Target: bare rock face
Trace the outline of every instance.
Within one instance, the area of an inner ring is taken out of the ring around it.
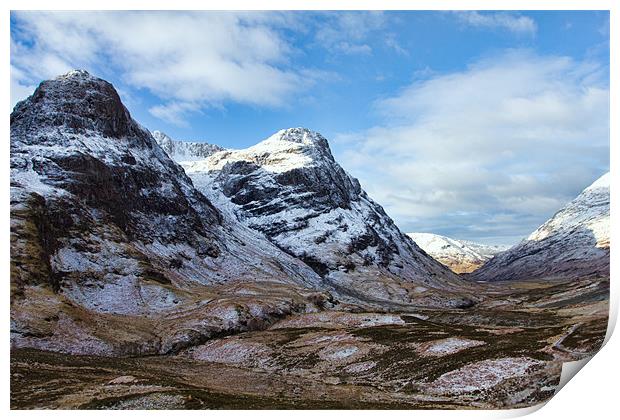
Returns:
[[[196,189],[181,167],[174,163],[158,145],[149,132],[133,120],[112,85],[83,71],[75,71],[42,83],[31,97],[19,103],[11,115],[11,292],[12,342],[15,347],[36,347],[76,353],[136,354],[170,352],[217,334],[265,325],[291,311],[316,309],[330,297],[308,289],[318,285],[320,279],[309,267],[280,250],[264,238],[244,227],[227,225],[220,211]],[[231,297],[243,292],[245,283],[270,285],[253,290],[257,297],[244,304]],[[288,287],[281,290],[273,284],[284,284]]]
[[[608,277],[609,273],[610,246],[609,231],[610,174],[608,172],[587,188],[577,197],[541,226],[526,239],[508,250],[497,255],[470,276],[473,280],[480,281],[522,280],[550,278]]]
[[[287,253],[303,261],[321,277],[324,285],[333,289],[342,295],[362,301],[407,304],[412,303],[427,306],[467,306],[472,302],[457,292],[462,284],[456,275],[421,251],[412,240],[401,232],[384,210],[367,195],[357,180],[344,171],[331,154],[328,141],[318,133],[304,128],[292,128],[280,131],[264,141],[244,150],[225,150],[214,153],[202,160],[179,161],[195,184],[227,217],[263,234],[274,244]]]
[[[407,233],[424,251],[435,259],[449,268],[454,272],[460,274],[465,273],[469,273],[479,268],[487,261],[497,254],[507,249],[505,246],[493,246],[455,239],[440,235],[429,233]]]

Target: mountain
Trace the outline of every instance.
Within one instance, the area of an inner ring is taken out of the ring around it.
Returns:
[[[401,234],[388,216],[334,160],[324,137],[300,128],[281,132],[271,139],[245,151],[230,151],[212,145],[175,142],[159,132],[156,138],[132,118],[112,84],[79,70],[42,82],[30,97],[16,105],[10,117],[11,215],[11,345],[78,354],[121,355],[175,354],[213,338],[244,331],[268,328],[274,321],[295,313],[315,312],[337,307],[341,310],[376,308],[383,310],[418,307],[460,307],[473,304],[459,289],[464,282],[421,251],[410,239]],[[184,162],[191,178],[167,153]]]
[[[33,347],[66,352],[114,355],[170,353],[217,335],[260,327],[291,312],[320,310],[332,297],[318,290],[322,279],[303,262],[284,253],[261,235],[240,224],[227,224],[222,212],[194,186],[181,167],[169,158],[148,131],[133,120],[112,85],[83,71],[75,71],[41,83],[32,96],[16,105],[10,117],[11,131],[11,340],[14,347]]]
[[[456,273],[469,273],[480,267],[497,253],[506,250],[507,247],[486,245],[477,243],[449,238],[445,236],[428,233],[407,233],[423,250],[435,259],[449,268]]]
[[[201,160],[211,155],[216,152],[226,150],[219,146],[203,142],[195,142],[175,141],[165,134],[159,131],[153,131],[152,133],[153,137],[170,158],[178,162],[181,161],[188,161]]]
[[[588,187],[577,197],[524,240],[506,251],[497,255],[472,274],[471,278],[479,281],[520,280],[538,278],[575,278],[589,276],[609,276],[610,241],[609,237],[610,193],[610,176],[608,172]]]
[[[453,273],[427,255],[408,237],[401,232],[381,206],[374,202],[361,187],[358,181],[343,170],[333,157],[327,140],[319,133],[303,128],[292,128],[280,131],[260,143],[243,150],[224,150],[211,154],[203,160],[179,161],[198,189],[202,192],[229,218],[262,234],[283,251],[303,261],[321,277],[324,284],[341,295],[355,298],[359,302],[376,302],[386,305],[397,303],[444,307],[469,305],[471,301],[460,294],[463,282]]]

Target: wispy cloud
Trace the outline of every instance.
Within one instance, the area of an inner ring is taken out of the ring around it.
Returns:
[[[369,45],[365,44],[351,44],[347,42],[340,42],[335,44],[335,48],[340,51],[346,54],[357,54],[368,55],[372,54],[372,49]]]
[[[309,43],[325,52],[350,56],[371,56],[375,45],[391,49],[400,54],[408,54],[399,44],[394,33],[384,34],[388,18],[383,12],[309,12],[305,13],[281,12],[170,12],[163,11],[135,12],[48,12],[16,11],[11,14],[12,105],[29,94],[38,81],[56,76],[74,68],[84,68],[98,75],[115,74],[130,89],[145,89],[161,99],[161,103],[152,107],[151,114],[168,122],[183,126],[186,117],[196,108],[207,108],[229,103],[237,103],[263,107],[279,107],[289,105],[292,98],[324,79],[327,72],[318,68],[301,66],[296,58],[307,53],[303,50]],[[300,47],[296,42],[306,37],[310,41]]]
[[[409,52],[401,46],[399,42],[397,41],[396,34],[392,33],[388,33],[385,37],[385,44],[387,47],[392,49],[399,54],[403,55],[404,56],[408,56]]]
[[[537,31],[537,27],[536,23],[532,18],[514,13],[504,12],[489,12],[467,11],[461,12],[454,12],[460,22],[470,26],[482,28],[500,29],[507,30],[516,34],[535,35]]]
[[[185,102],[172,102],[167,104],[157,105],[149,108],[149,113],[163,121],[182,127],[187,127],[188,125],[186,117],[189,113],[200,111],[200,107],[197,104]]]
[[[33,84],[28,84],[21,81],[25,79],[23,73],[18,69],[11,65],[10,84],[10,108],[11,110],[16,103],[30,95],[37,87]]]
[[[368,55],[372,53],[372,47],[366,42],[372,33],[381,29],[386,25],[387,19],[386,15],[382,12],[365,12],[355,11],[353,12],[338,12],[324,13],[320,15],[321,19],[318,23],[318,28],[315,33],[315,40],[317,44],[333,52],[337,52],[347,54],[361,54]]]
[[[341,160],[362,182],[365,187],[406,230],[438,232],[468,239],[498,238],[500,231],[504,242],[525,236],[608,168],[609,156],[609,93],[604,70],[592,63],[578,62],[566,57],[543,57],[521,51],[513,51],[473,63],[466,71],[432,76],[407,86],[397,95],[376,103],[377,112],[383,116],[383,124],[359,133],[349,133],[341,137]]]

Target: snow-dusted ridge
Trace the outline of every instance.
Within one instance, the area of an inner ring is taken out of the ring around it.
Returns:
[[[584,227],[591,231],[596,241],[596,246],[600,248],[609,248],[609,205],[610,173],[607,173],[596,180],[593,184],[588,187],[574,200],[566,207],[558,212],[548,221],[531,234],[527,239],[529,241],[540,241],[550,236],[560,233],[574,230],[575,228]]]
[[[341,291],[361,298],[406,303],[461,305],[468,303],[457,294],[447,299],[432,291],[456,291],[462,283],[454,274],[421,251],[412,240],[402,233],[381,207],[368,196],[357,180],[344,171],[332,156],[327,140],[317,132],[303,128],[292,128],[279,131],[262,142],[243,150],[225,150],[214,153],[202,160],[179,161],[198,189],[230,217],[263,234],[281,249],[305,262],[321,276],[325,283]]]
[[[610,176],[608,172],[597,180],[524,240],[506,251],[498,254],[472,275],[472,279],[488,281],[545,278],[574,278],[586,276],[609,276],[610,216]]]
[[[407,233],[424,251],[456,273],[469,273],[480,267],[491,258],[498,253],[507,249],[509,247],[503,246],[495,246],[480,244],[468,241],[459,240],[440,235],[429,233]]]

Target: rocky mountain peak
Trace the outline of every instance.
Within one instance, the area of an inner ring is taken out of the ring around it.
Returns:
[[[204,162],[197,162],[187,169],[189,173],[208,171],[218,171],[223,193],[236,204],[256,215],[269,215],[278,213],[305,200],[305,206],[316,212],[322,212],[335,208],[349,209],[353,201],[359,200],[362,191],[358,180],[346,173],[333,157],[327,140],[319,133],[303,128],[290,128],[282,130],[253,146],[242,150],[225,150],[212,156]]]
[[[156,140],[158,140],[158,143],[163,142],[172,142],[173,140],[165,133],[158,130],[155,130],[151,132],[151,133]]]
[[[23,126],[25,129],[36,130],[42,127],[61,127],[65,130],[80,134],[90,131],[98,132],[108,137],[119,138],[139,134],[143,131],[139,126],[132,121],[129,111],[125,107],[113,85],[106,81],[93,76],[84,70],[73,70],[54,79],[42,82],[30,97],[16,105],[11,116],[11,127]]]
[[[324,283],[346,295],[364,299],[392,302],[456,306],[469,304],[470,300],[447,293],[437,293],[437,289],[452,288],[458,281],[456,276],[420,250],[413,241],[402,233],[380,205],[374,202],[361,187],[359,181],[347,173],[333,158],[327,140],[319,133],[303,128],[289,128],[278,132],[260,143],[243,150],[226,150],[215,153],[202,161],[180,162],[196,187],[221,209],[225,209],[232,219],[262,234],[280,249],[306,263],[322,278]]]
[[[87,71],[83,69],[75,69],[63,74],[58,76],[53,80],[67,80],[71,79],[72,80],[92,81],[103,80],[97,78],[93,76]]]
[[[327,140],[318,132],[302,127],[297,127],[295,128],[291,128],[280,130],[266,141],[273,141],[277,140],[280,141],[300,144],[305,146],[323,149],[329,151],[329,145]]]
[[[307,167],[325,164],[330,165],[335,165],[335,160],[331,152],[328,141],[319,133],[302,127],[284,129],[279,131],[265,140],[245,150],[248,155],[253,155],[260,161],[264,162],[263,166],[268,170],[276,172],[280,172],[299,167]]]

